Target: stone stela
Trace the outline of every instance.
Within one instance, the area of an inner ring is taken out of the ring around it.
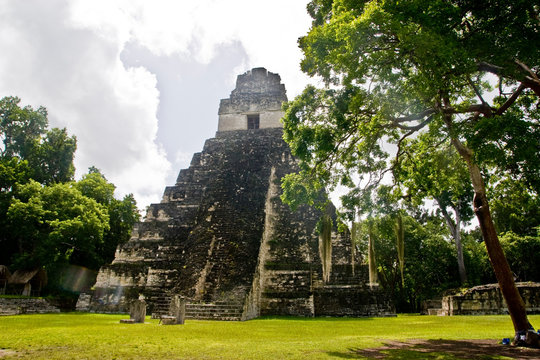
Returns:
[[[130,319],[122,319],[121,318],[120,323],[126,323],[130,324],[137,323],[143,323],[145,322],[146,312],[146,304],[145,300],[138,299],[132,301],[130,307]]]
[[[134,228],[131,239],[117,249],[114,261],[100,269],[89,306],[91,312],[125,312],[132,300],[143,294],[152,317],[172,316],[170,303],[179,296],[186,299],[184,318],[244,320],[264,315],[328,316],[393,316],[396,312],[388,297],[376,287],[372,289],[367,285],[367,270],[359,256],[352,258],[350,234],[338,233],[335,224],[335,209],[330,209],[334,218],[334,228],[331,240],[331,264],[324,282],[316,226],[322,213],[305,205],[293,212],[280,199],[281,191],[280,180],[285,174],[297,171],[298,166],[282,136],[282,103],[288,99],[279,75],[262,68],[255,68],[238,76],[236,86],[229,98],[220,100],[218,130],[215,137],[207,140],[202,151],[194,154],[190,167],[180,171],[175,185],[166,187],[161,203],[150,205],[144,220]]]

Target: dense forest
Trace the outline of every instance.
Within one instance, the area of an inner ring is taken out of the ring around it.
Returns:
[[[119,200],[114,197],[115,186],[106,179],[99,169],[92,167],[79,181],[74,181],[75,169],[73,163],[77,140],[75,136],[70,136],[66,129],[49,128],[46,108],[34,109],[30,106],[21,106],[18,97],[4,97],[0,102],[0,138],[2,142],[0,149],[0,234],[0,264],[7,266],[11,272],[22,270],[46,269],[48,283],[43,294],[60,294],[70,290],[65,286],[70,266],[82,267],[95,272],[103,265],[112,261],[117,245],[127,241],[134,223],[140,220],[134,197],[130,194]]]

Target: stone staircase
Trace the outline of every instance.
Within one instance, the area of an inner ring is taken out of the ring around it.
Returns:
[[[162,291],[154,291],[147,293],[147,300],[153,304],[151,317],[154,319],[159,318],[162,316],[168,315],[171,301],[171,297]]]
[[[219,287],[224,266],[227,262],[228,252],[223,240],[219,239],[212,250],[212,253],[208,261],[212,265],[206,277],[204,287],[204,294],[202,299],[204,302],[211,303],[216,292]]]
[[[204,299],[199,302],[186,302],[186,319],[209,320],[239,321],[242,320],[243,308],[243,304],[236,301],[209,301]],[[170,309],[172,296],[164,291],[158,289],[154,289],[145,293],[147,301],[151,304],[151,318],[158,319],[170,315]]]
[[[310,316],[313,312],[313,305],[311,293],[313,271],[310,271],[309,264],[265,264],[263,291],[261,295],[260,311],[260,315],[264,316],[277,314],[281,315],[304,316]]]
[[[212,303],[190,303],[186,304],[186,319],[209,320],[238,321],[242,320],[243,308],[243,304],[227,302],[216,302]]]
[[[322,278],[322,274],[318,272],[312,272],[312,288],[331,287],[344,287],[348,288],[353,287],[366,287],[366,278],[361,269],[357,269],[356,273],[354,275],[349,268],[344,267],[339,265],[337,266],[333,266],[329,281],[325,283]]]
[[[329,284],[336,286],[364,286],[366,282],[366,274],[361,270],[363,270],[359,265],[355,270],[354,275],[351,267],[347,265],[346,266],[340,265],[334,265],[331,272]]]

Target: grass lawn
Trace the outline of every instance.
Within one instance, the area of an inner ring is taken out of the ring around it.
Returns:
[[[63,313],[59,314],[7,316],[0,317],[0,358],[33,359],[258,359],[362,359],[368,356],[360,350],[379,347],[388,342],[402,342],[416,339],[451,340],[474,339],[500,339],[513,336],[513,328],[509,316],[463,316],[447,317],[403,315],[396,318],[269,318],[240,322],[227,322],[187,320],[185,325],[165,326],[149,318],[145,324],[120,324],[119,320],[129,316],[79,313]],[[457,359],[464,358],[442,352],[419,353],[409,349],[389,349],[386,359]],[[540,315],[529,316],[531,322],[538,326],[540,322]],[[500,359],[505,357],[486,356],[481,359]]]

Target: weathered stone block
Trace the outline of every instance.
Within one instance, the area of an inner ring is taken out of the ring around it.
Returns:
[[[81,293],[76,304],[76,311],[79,311],[84,312],[89,311],[90,307],[90,303],[91,301],[92,295],[87,293]]]
[[[186,310],[186,299],[180,296],[176,295],[175,295],[171,301],[170,310],[171,315],[175,318],[175,324],[184,324],[185,320]]]
[[[442,297],[442,314],[450,316],[453,315],[478,315],[501,314],[508,314],[508,310],[507,305],[500,291],[498,284],[490,284],[471,288],[463,294]],[[540,313],[540,283],[515,283],[524,301],[528,314]]]
[[[131,305],[130,310],[130,319],[134,321],[132,322],[139,323],[144,323],[146,315],[146,302],[143,300],[134,300]]]

